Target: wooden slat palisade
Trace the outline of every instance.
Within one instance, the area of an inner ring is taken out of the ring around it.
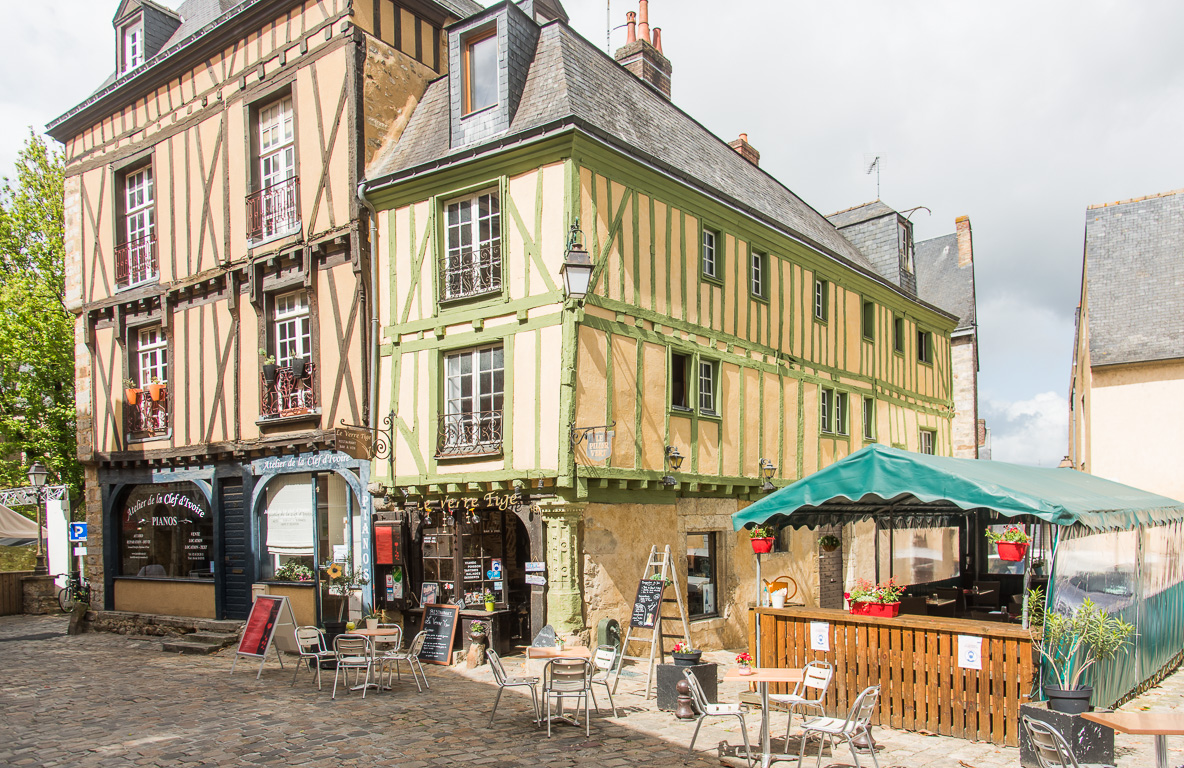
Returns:
[[[872,723],[1010,746],[1019,744],[1019,705],[1028,701],[1036,670],[1030,633],[1017,625],[919,616],[900,616],[889,619],[853,615],[839,610],[802,608],[750,609],[750,627],[755,627],[755,611],[760,611],[762,627],[761,665],[798,668],[817,658],[835,664],[835,680],[826,701],[827,714],[843,716],[865,686],[880,684],[882,694]],[[983,637],[983,670],[962,669],[956,663],[958,634]],[[822,620],[830,625],[830,652],[819,652],[809,649],[809,623]],[[788,693],[790,685],[771,685],[771,692]],[[755,648],[755,633],[750,629],[750,648]]]
[[[0,572],[0,616],[21,614],[24,610],[22,577],[33,575],[33,571],[13,571],[11,572]]]

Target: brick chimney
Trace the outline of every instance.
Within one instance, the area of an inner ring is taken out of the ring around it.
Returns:
[[[636,17],[636,32],[634,32],[634,12],[627,13],[629,32],[626,44],[615,52],[615,60],[666,98],[670,100],[672,65],[661,51],[661,29],[656,27],[652,31],[652,39],[648,13],[648,0],[639,0],[639,11]]]
[[[745,133],[741,133],[738,139],[732,141],[728,144],[743,157],[754,165],[759,166],[760,154],[752,145],[748,143],[748,135]]]
[[[956,219],[956,230],[958,250],[958,263],[959,267],[965,267],[971,264],[973,260],[972,229],[968,216],[961,216]]]

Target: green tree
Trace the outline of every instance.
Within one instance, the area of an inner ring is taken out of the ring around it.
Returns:
[[[15,179],[4,177],[0,193],[0,487],[14,487],[28,484],[25,474],[30,463],[40,459],[51,471],[51,482],[69,485],[74,502],[81,500],[82,473],[77,458],[75,422],[73,334],[74,318],[64,302],[64,277],[63,158],[32,130],[17,159]]]

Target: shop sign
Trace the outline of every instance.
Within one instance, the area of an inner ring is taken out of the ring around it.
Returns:
[[[350,457],[339,453],[314,454],[276,457],[269,457],[257,461],[251,466],[256,474],[288,470],[293,471],[306,471],[332,468],[345,463]]]
[[[481,562],[478,560],[464,560],[464,581],[481,581]]]
[[[584,450],[575,452],[578,459],[582,457],[587,464],[596,465],[602,465],[609,459],[612,453],[612,444],[615,433],[613,429],[615,422],[603,426],[581,427],[573,427],[571,431],[571,440],[573,449],[582,446]]]
[[[547,582],[546,578],[542,574],[532,573],[528,573],[525,577],[525,583],[529,585],[545,586]]]
[[[360,427],[344,426],[335,428],[335,446],[336,450],[358,460],[368,461],[372,460],[374,452],[374,435],[368,430]]]
[[[528,561],[525,565],[525,570],[528,572],[545,572],[546,569],[545,562],[534,562]]]

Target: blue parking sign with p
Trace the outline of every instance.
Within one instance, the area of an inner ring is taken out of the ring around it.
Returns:
[[[82,542],[87,540],[87,523],[83,522],[71,522],[69,525],[69,542]]]

